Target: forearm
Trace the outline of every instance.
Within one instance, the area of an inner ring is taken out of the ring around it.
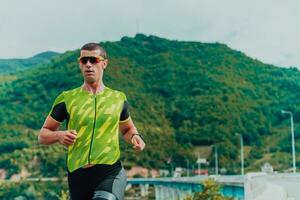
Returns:
[[[135,126],[133,126],[127,129],[123,132],[123,137],[126,142],[131,144],[132,142],[131,140],[133,135],[138,133],[137,128],[136,130]]]
[[[49,145],[55,143],[59,141],[59,139],[58,135],[60,131],[54,131],[46,128],[42,128],[40,131],[38,138],[39,142],[42,144],[44,144]]]
[[[119,129],[120,127],[120,130],[123,135],[124,139],[127,143],[132,144],[134,149],[137,151],[142,151],[145,147],[145,142],[144,142],[142,137],[138,134],[138,132],[131,119],[130,118],[127,122],[120,124]]]

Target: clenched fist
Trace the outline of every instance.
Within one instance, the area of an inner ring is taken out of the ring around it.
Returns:
[[[66,146],[73,145],[75,143],[77,135],[77,132],[74,130],[68,130],[64,131],[59,131],[57,134],[59,143]]]

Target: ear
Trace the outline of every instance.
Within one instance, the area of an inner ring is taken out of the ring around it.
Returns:
[[[103,70],[106,69],[106,68],[108,64],[108,60],[106,59],[107,60],[103,61]]]

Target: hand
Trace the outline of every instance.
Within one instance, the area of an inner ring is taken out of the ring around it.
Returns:
[[[58,137],[58,139],[59,143],[66,146],[73,145],[75,143],[77,135],[77,132],[74,130],[68,130],[64,131],[60,131],[57,133]]]
[[[136,134],[132,136],[131,143],[133,144],[133,148],[137,151],[142,151],[145,147],[146,146],[143,140],[139,135]]]

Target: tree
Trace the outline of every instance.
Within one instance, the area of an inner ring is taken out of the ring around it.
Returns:
[[[190,196],[185,199],[186,200],[232,200],[233,198],[226,197],[222,196],[219,192],[220,192],[221,187],[215,180],[211,179],[208,179],[203,182],[204,188],[202,192],[196,192],[192,197]]]

